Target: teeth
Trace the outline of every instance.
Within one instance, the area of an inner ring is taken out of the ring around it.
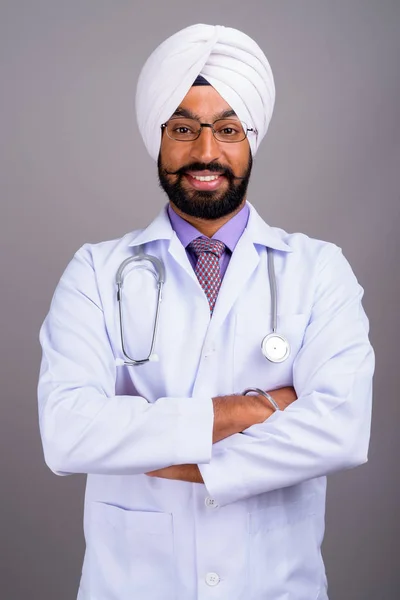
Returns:
[[[219,175],[214,175],[216,176],[191,176],[195,179],[199,181],[213,181],[219,178]]]

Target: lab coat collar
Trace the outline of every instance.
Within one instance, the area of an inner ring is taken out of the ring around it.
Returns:
[[[247,202],[250,209],[248,223],[246,228],[247,234],[254,244],[258,244],[270,248],[286,252],[292,252],[292,248],[282,239],[280,230],[276,230],[268,225],[260,216],[252,204]],[[170,220],[168,216],[166,204],[162,209],[154,220],[144,230],[136,232],[134,239],[128,244],[131,248],[145,243],[163,239],[167,240],[171,240],[175,234],[172,228]]]
[[[247,231],[250,238],[254,244],[258,244],[272,249],[287,252],[292,252],[292,248],[281,238],[286,234],[283,230],[276,229],[270,226],[264,221],[250,202],[247,202],[250,208],[250,212],[247,227]]]
[[[132,241],[128,245],[132,247],[138,246],[150,242],[163,239],[170,240],[174,234],[167,211],[167,203],[155,218],[145,229],[135,232],[135,236]]]

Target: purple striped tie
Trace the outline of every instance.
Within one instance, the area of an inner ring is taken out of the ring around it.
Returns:
[[[195,272],[209,302],[210,310],[211,315],[212,315],[220,287],[221,283],[221,278],[219,260],[225,249],[225,244],[217,240],[202,237],[198,237],[191,242],[188,246],[197,256]]]

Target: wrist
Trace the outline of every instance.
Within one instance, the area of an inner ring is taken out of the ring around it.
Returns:
[[[238,433],[250,426],[249,419],[254,411],[252,409],[253,402],[249,401],[251,398],[236,394],[227,396],[213,398],[214,412],[214,420],[213,443],[231,435]]]
[[[268,401],[270,407],[272,407],[274,411],[280,410],[278,404],[272,396],[267,392],[259,388],[253,387],[255,388],[249,388],[245,389],[242,393],[245,397],[247,394],[254,393],[258,395],[256,396],[260,396],[264,398]]]

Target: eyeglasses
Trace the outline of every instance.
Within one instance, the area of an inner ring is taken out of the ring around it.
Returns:
[[[213,124],[205,123],[201,123],[194,119],[186,118],[173,118],[161,125],[161,129],[165,129],[168,136],[172,139],[178,141],[188,142],[196,140],[200,135],[203,127],[210,127],[214,136],[218,141],[230,143],[235,143],[243,141],[247,137],[248,131],[257,134],[257,130],[252,128],[248,128],[245,123],[234,119],[217,119]]]

